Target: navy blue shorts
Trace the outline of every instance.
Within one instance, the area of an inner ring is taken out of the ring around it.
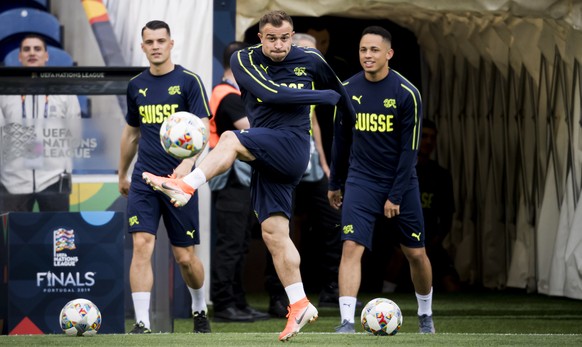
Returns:
[[[372,249],[372,242],[375,223],[379,218],[383,218],[387,221],[388,229],[380,232],[395,233],[393,237],[398,237],[400,244],[412,248],[424,247],[424,222],[418,185],[405,192],[400,207],[400,215],[389,219],[384,216],[384,205],[387,199],[388,192],[380,189],[367,187],[361,183],[356,184],[347,181],[342,207],[342,240],[351,240],[363,245],[370,250]]]
[[[133,175],[128,197],[127,212],[130,233],[137,232],[147,232],[156,236],[161,216],[163,219],[171,245],[183,247],[200,244],[200,236],[198,212],[198,195],[196,192],[185,206],[178,208],[174,207],[167,196],[157,191],[155,191],[142,179],[141,175]]]
[[[277,213],[283,213],[290,219],[292,210],[292,194],[294,189],[299,182],[308,165],[310,147],[308,131],[304,134],[284,129],[252,128],[234,132],[243,146],[255,156],[256,160],[249,163],[253,168],[251,183],[251,196],[253,207],[258,218],[261,223],[271,215]]]

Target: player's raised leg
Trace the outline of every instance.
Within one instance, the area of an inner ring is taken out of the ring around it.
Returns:
[[[207,154],[196,169],[182,178],[178,179],[170,177],[160,177],[148,172],[143,172],[142,177],[153,189],[161,192],[168,196],[175,207],[180,207],[186,204],[197,189],[211,178],[224,172],[231,167],[237,157],[242,160],[251,161],[255,158],[240,142],[237,136],[231,131],[226,131],[221,136],[215,148]]]
[[[186,205],[195,191],[193,187],[185,183],[180,179],[168,178],[157,176],[147,172],[142,173],[142,177],[148,185],[152,186],[153,189],[161,192],[169,197],[172,204],[176,207],[181,207]]]

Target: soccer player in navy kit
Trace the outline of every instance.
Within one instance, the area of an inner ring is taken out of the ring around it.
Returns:
[[[287,325],[278,338],[282,341],[286,341],[296,335],[304,325],[315,320],[318,314],[317,310],[306,297],[299,268],[300,256],[289,236],[289,220],[291,213],[292,193],[306,169],[309,160],[310,144],[310,105],[315,104],[337,105],[345,113],[353,113],[353,109],[338,78],[317,50],[300,48],[291,45],[294,32],[292,18],[283,11],[274,10],[264,15],[259,22],[259,32],[260,44],[235,52],[231,58],[231,67],[241,90],[241,94],[252,128],[236,131],[227,131],[222,134],[218,143],[193,172],[180,180],[170,179],[146,173],[142,176],[155,188],[167,194],[178,207],[187,202],[194,190],[211,178],[231,167],[235,158],[249,162],[253,169],[251,184],[251,200],[262,229],[262,236],[272,256],[276,271],[284,287],[290,303]]]
[[[163,217],[174,256],[179,266],[181,274],[192,296],[192,309],[194,321],[194,332],[205,333],[211,332],[206,314],[207,310],[203,288],[204,280],[204,268],[194,249],[200,238],[197,195],[182,209],[175,209],[164,196],[151,190],[142,179],[142,173],[146,171],[165,176],[182,177],[191,172],[196,158],[178,160],[164,152],[159,139],[160,126],[168,116],[178,111],[188,111],[200,117],[207,127],[210,113],[206,94],[200,77],[178,65],[174,65],[171,59],[172,40],[169,26],[163,21],[149,21],[142,30],[142,48],[151,66],[132,79],[128,85],[127,94],[128,111],[126,117],[127,124],[122,132],[119,171],[119,192],[128,198],[129,231],[133,239],[133,254],[130,269],[130,282],[136,318],[136,323],[131,333],[150,333],[149,311],[151,290],[153,285],[153,274],[151,263],[159,221]],[[130,182],[127,177],[129,166],[137,151],[138,156]]]
[[[363,30],[360,42],[359,55],[363,71],[346,80],[344,84],[356,111],[356,118],[349,114],[338,115],[336,125],[329,192],[328,197],[333,207],[342,208],[343,246],[339,274],[341,325],[335,330],[340,333],[353,333],[356,298],[361,280],[361,258],[366,247],[371,250],[374,225],[377,218],[388,218],[389,228],[386,232],[398,237],[403,252],[408,260],[418,303],[419,329],[421,333],[435,333],[432,317],[432,279],[431,266],[424,247],[424,225],[415,166],[420,138],[422,113],[420,94],[416,87],[397,72],[389,68],[388,63],[394,53],[391,47],[391,34],[381,27],[373,26]],[[342,203],[342,189],[346,187]]]

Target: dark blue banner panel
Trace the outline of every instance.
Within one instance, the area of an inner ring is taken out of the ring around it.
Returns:
[[[42,213],[17,212],[4,215],[2,224],[7,258],[7,299],[7,321],[7,334],[29,334],[62,333],[59,324],[59,312],[68,301],[77,298],[85,298],[95,303],[102,313],[102,325],[99,333],[124,333],[124,282],[123,239],[125,232],[124,214],[120,212],[90,212],[72,213],[68,212]]]

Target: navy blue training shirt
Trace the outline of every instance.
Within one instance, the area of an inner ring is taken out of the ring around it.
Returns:
[[[333,71],[325,61],[320,52],[315,49],[292,46],[286,58],[280,62],[275,62],[262,53],[262,43],[236,52],[231,56],[231,67],[238,85],[241,90],[241,94],[250,123],[252,127],[262,127],[274,129],[296,129],[302,132],[310,132],[310,105],[316,104],[337,105],[348,113],[353,112],[344,89],[341,83]]]
[[[422,114],[421,96],[417,88],[396,71],[391,69],[386,78],[377,82],[368,81],[362,71],[345,81],[345,86],[356,112],[356,119],[348,115],[342,115],[336,119],[336,133],[334,144],[330,182],[330,190],[336,190],[342,187],[346,179],[351,182],[355,180],[360,184],[389,191],[388,199],[395,204],[400,204],[404,192],[413,184],[417,184],[415,167],[420,139]]]
[[[201,118],[210,117],[210,113],[208,105],[208,99],[200,77],[196,74],[176,64],[174,70],[164,75],[158,76],[152,75],[148,69],[133,78],[128,84],[127,97],[128,111],[126,115],[126,120],[129,125],[135,127],[140,127],[141,135],[139,142],[138,155],[133,174],[138,174],[141,178],[141,173],[145,171],[161,176],[171,174],[180,163],[179,159],[174,158],[165,152],[160,142],[159,130],[164,120],[173,113],[180,111],[187,111]]]

